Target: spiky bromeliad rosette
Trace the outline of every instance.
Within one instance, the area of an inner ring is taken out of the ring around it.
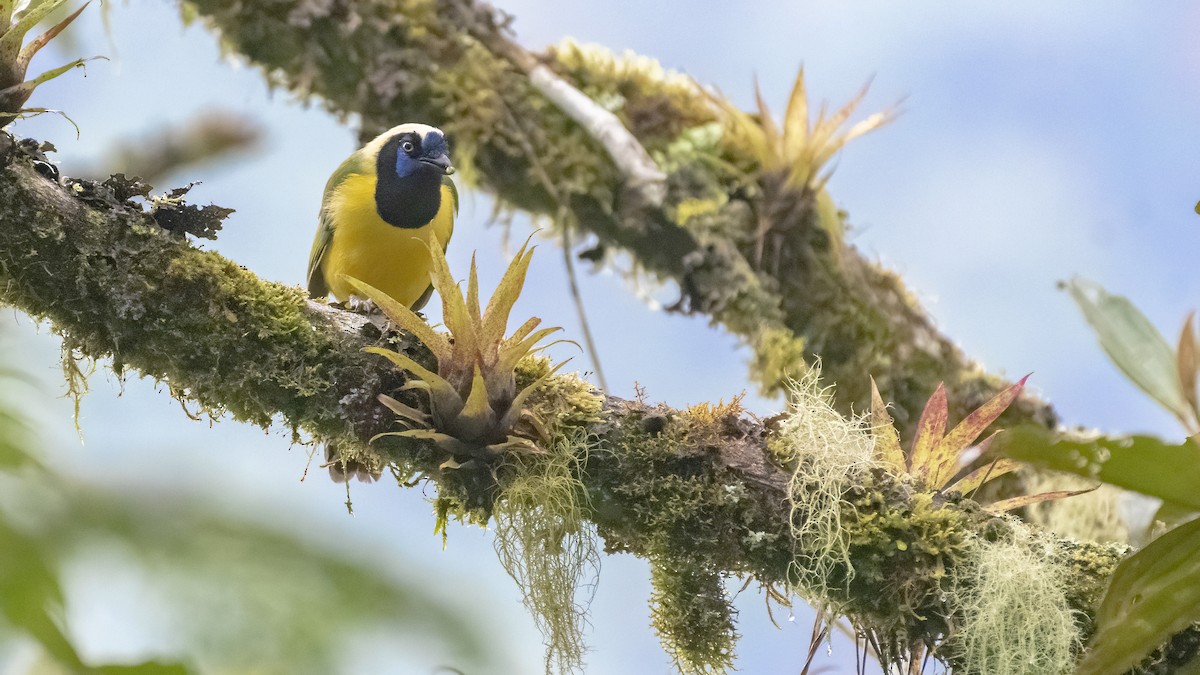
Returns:
[[[347,279],[358,291],[372,300],[394,324],[416,336],[433,354],[437,361],[437,372],[433,372],[402,353],[376,346],[367,350],[382,355],[412,376],[404,388],[426,391],[430,399],[429,415],[382,393],[379,398],[409,429],[381,434],[429,440],[450,456],[442,466],[452,469],[473,460],[486,463],[513,449],[533,450],[545,440],[541,422],[523,406],[526,399],[540,382],[555,372],[557,367],[529,386],[517,391],[515,369],[522,359],[540,348],[539,344],[560,327],[538,328],[542,320],[534,316],[522,324],[511,336],[504,336],[511,311],[522,289],[533,252],[526,241],[506,271],[486,308],[481,311],[476,264],[473,257],[465,297],[451,275],[444,253],[438,246],[431,247],[433,264],[432,281],[443,303],[443,321],[450,334],[438,333],[410,308],[357,279]]]
[[[29,80],[25,79],[27,69],[34,55],[74,21],[86,7],[88,2],[60,21],[41,35],[22,46],[25,36],[54,11],[63,5],[68,0],[49,0],[39,3],[23,3],[16,0],[0,0],[0,128],[21,117],[50,111],[43,108],[25,108],[25,104],[38,86],[74,68],[83,66],[88,59],[76,59],[65,65],[55,68]]]

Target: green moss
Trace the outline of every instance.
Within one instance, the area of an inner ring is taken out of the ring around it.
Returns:
[[[586,94],[619,116],[650,151],[655,151],[678,138],[683,131],[716,120],[712,109],[706,105],[697,84],[688,76],[664,69],[656,60],[628,52],[618,55],[599,45],[578,43],[568,37],[548,51],[555,67]]]
[[[1112,543],[1105,544],[1067,540],[1059,540],[1052,553],[1066,578],[1064,585],[1068,595],[1068,600],[1081,625],[1081,636],[1085,639],[1090,638],[1093,628],[1092,618],[1098,609],[1109,580],[1118,563],[1133,550],[1128,546]]]
[[[587,466],[594,513],[610,549],[634,551],[649,556],[703,561],[707,566],[732,572],[765,573],[770,578],[778,578],[786,565],[788,553],[761,543],[785,537],[784,523],[778,520],[779,511],[767,496],[751,491],[718,462],[721,449],[742,423],[736,403],[713,407],[701,406],[680,412],[630,403],[621,410],[622,424],[605,435],[591,453]],[[713,527],[712,523],[727,523],[730,527]]]
[[[969,518],[960,507],[926,494],[913,495],[910,500],[897,499],[897,492],[905,488],[881,472],[859,477],[864,484],[851,490],[843,510],[847,517],[844,523],[855,574],[846,588],[846,594],[836,596],[846,609],[882,635],[937,635],[945,632],[947,611],[941,594],[948,573],[964,561],[968,546]]]
[[[738,636],[734,623],[735,613],[725,592],[722,574],[705,566],[702,561],[661,559],[651,559],[651,578],[653,589],[651,600],[651,618],[653,626],[680,673],[688,675],[702,675],[724,673],[733,668],[735,642]]]
[[[805,340],[796,336],[793,332],[780,326],[765,325],[753,333],[749,341],[752,345],[754,354],[752,368],[764,394],[773,394],[784,382],[801,379],[812,370],[807,360],[810,353],[805,347]]]
[[[358,350],[362,342],[335,329],[316,329],[303,294],[297,289],[264,282],[246,270],[212,252],[200,251],[157,225],[137,204],[120,199],[112,187],[78,180],[67,185],[74,199],[57,194],[49,200],[37,187],[42,179],[18,159],[8,166],[0,191],[11,216],[32,226],[0,230],[0,245],[6,252],[0,276],[4,281],[3,301],[50,322],[53,330],[64,334],[69,387],[72,392],[82,392],[84,371],[73,365],[80,360],[108,360],[119,377],[130,367],[149,377],[166,382],[173,396],[190,402],[190,415],[226,415],[264,427],[282,415],[294,427],[301,427],[321,437],[361,444],[348,433],[354,424],[369,430],[387,423],[375,414],[374,391],[396,389],[402,380],[383,377]]]
[[[593,513],[609,551],[632,551],[651,560],[655,592],[651,605],[656,629],[683,672],[721,672],[731,657],[736,633],[731,626],[734,613],[721,589],[722,571],[756,576],[761,580],[781,579],[790,557],[786,527],[776,502],[733,478],[718,460],[722,448],[741,432],[744,416],[736,400],[728,404],[702,405],[676,412],[632,402],[621,407],[621,433],[611,430],[592,451],[587,466]]]
[[[526,401],[526,406],[547,428],[551,436],[583,429],[603,420],[604,395],[591,384],[574,374],[567,374],[548,378],[542,381]],[[543,377],[553,369],[555,363],[547,357],[535,355],[521,360],[514,371],[518,390],[531,385]]]

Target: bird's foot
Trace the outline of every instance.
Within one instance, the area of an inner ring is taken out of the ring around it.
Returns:
[[[375,303],[369,299],[362,299],[353,296],[345,303],[348,311],[368,315],[381,313],[381,311]]]

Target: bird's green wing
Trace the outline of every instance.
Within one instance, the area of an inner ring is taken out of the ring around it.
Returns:
[[[455,217],[457,216],[459,211],[459,195],[454,181],[448,176],[443,176],[442,183],[449,188],[452,196]]]
[[[333,236],[334,224],[327,208],[330,199],[338,186],[349,176],[363,172],[364,158],[360,152],[355,152],[339,165],[326,184],[323,194],[317,231],[310,255],[307,271],[307,284],[310,297],[319,298],[327,296],[329,292],[322,271],[322,262]]]
[[[455,219],[452,219],[451,224],[450,235],[443,244],[443,250],[448,244],[449,240],[453,233],[453,226],[459,211],[459,195],[454,181],[448,176],[443,176],[442,182],[444,186],[448,187],[451,195]]]

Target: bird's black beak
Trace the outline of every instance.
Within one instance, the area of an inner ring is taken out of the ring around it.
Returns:
[[[449,175],[453,174],[455,170],[451,163],[450,158],[444,153],[435,157],[421,157],[419,161],[435,168],[444,175]]]

